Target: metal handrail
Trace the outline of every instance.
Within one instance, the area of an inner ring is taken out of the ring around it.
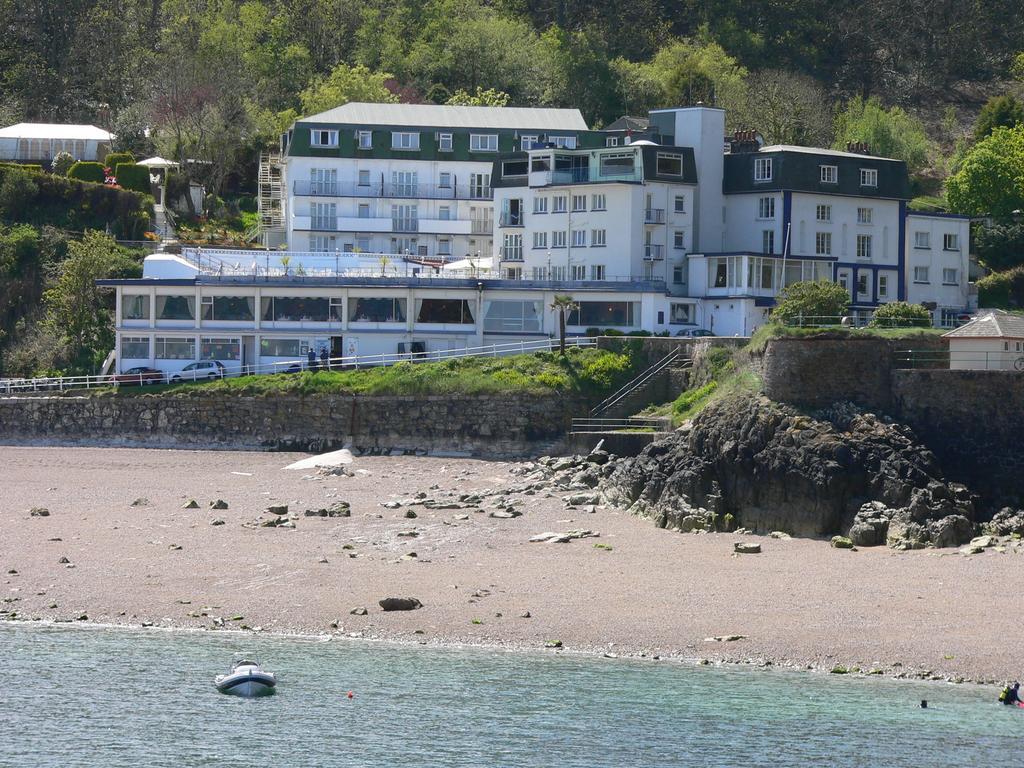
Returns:
[[[917,349],[897,350],[894,354],[894,367],[909,369],[967,370],[1003,371],[1014,373],[1024,373],[1024,351],[1018,351],[1014,348],[1005,350],[963,350]]]
[[[128,379],[125,374],[32,378],[0,380],[0,394],[12,394],[20,392],[51,392],[114,386],[188,382],[247,375],[269,375],[301,370],[340,369],[355,369],[386,366],[401,362],[433,362],[470,357],[496,357],[504,355],[556,350],[560,344],[557,338],[545,338],[540,340],[513,342],[456,349],[398,353],[382,353],[378,355],[357,355],[328,358],[326,364],[318,358],[311,364],[307,358],[279,361],[265,365],[226,365],[223,372],[198,371],[165,373],[159,381],[152,381],[145,373]],[[567,347],[584,348],[597,346],[597,340],[590,337],[568,337],[565,341]]]
[[[637,376],[592,409],[590,413],[592,417],[605,412],[626,398],[675,361],[681,356],[681,347],[676,347],[658,362],[646,369]]]
[[[571,431],[593,430],[602,431],[614,431],[626,429],[647,429],[657,432],[668,432],[671,428],[671,419],[663,417],[630,417],[622,419],[611,419],[576,417],[571,420]]]

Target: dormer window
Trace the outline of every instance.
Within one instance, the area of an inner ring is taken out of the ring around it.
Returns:
[[[372,149],[372,132],[367,130],[361,130],[357,132],[358,149]]]
[[[556,148],[565,149],[575,149],[577,146],[577,140],[575,136],[549,136],[549,141],[554,144]]]
[[[495,134],[470,134],[470,150],[475,152],[482,151],[496,152],[498,149],[498,136]]]
[[[754,163],[754,182],[764,182],[772,180],[773,169],[772,158],[755,158]]]
[[[438,136],[438,150],[444,152],[449,152],[453,150],[453,133],[440,133]]]
[[[329,148],[338,146],[338,130],[311,129],[311,147],[324,147]]]
[[[392,132],[392,149],[413,151],[420,150],[419,132]]]
[[[875,169],[862,169],[860,171],[860,185],[864,187],[878,187],[878,171]]]
[[[830,184],[838,184],[838,170],[837,166],[831,165],[821,165],[819,167],[821,183]]]
[[[522,135],[520,138],[522,151],[528,151],[532,149],[533,145],[539,142],[539,135]]]

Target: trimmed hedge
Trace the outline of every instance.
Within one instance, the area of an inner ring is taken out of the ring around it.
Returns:
[[[0,162],[0,168],[12,168],[33,173],[43,173],[43,167],[38,164],[23,164],[11,162]]]
[[[78,161],[69,169],[67,177],[76,180],[103,184],[106,178],[103,163],[95,162]]]
[[[16,168],[0,166],[0,193],[10,189],[12,195],[0,194],[0,219],[16,223],[26,223],[38,226],[50,225],[58,228],[79,232],[89,229],[105,230],[108,225],[119,239],[141,240],[144,232],[150,228],[152,198],[135,192],[82,181],[51,174],[26,172]]]
[[[151,194],[150,171],[148,167],[136,165],[135,163],[122,162],[116,166],[114,173],[118,185],[124,189],[139,192],[143,194]]]
[[[116,171],[117,166],[121,164],[135,164],[135,158],[131,152],[111,152],[106,155],[104,162],[105,167],[110,169],[112,173]]]

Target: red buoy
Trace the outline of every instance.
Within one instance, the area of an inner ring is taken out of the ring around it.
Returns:
[[[354,694],[352,691],[348,691],[347,693],[347,697],[348,699],[352,699],[354,698]]]

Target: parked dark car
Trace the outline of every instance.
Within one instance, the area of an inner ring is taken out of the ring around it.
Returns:
[[[182,370],[171,375],[171,382],[192,381],[204,379],[208,380],[222,378],[226,375],[226,367],[219,361],[213,360],[196,362],[186,365]]]
[[[698,338],[705,337],[713,337],[716,335],[709,331],[702,329],[684,329],[677,332],[675,336],[679,337]]]
[[[158,384],[163,383],[165,379],[165,375],[163,371],[153,368],[142,366],[128,369],[119,374],[113,376],[113,380],[121,385],[135,385]]]

